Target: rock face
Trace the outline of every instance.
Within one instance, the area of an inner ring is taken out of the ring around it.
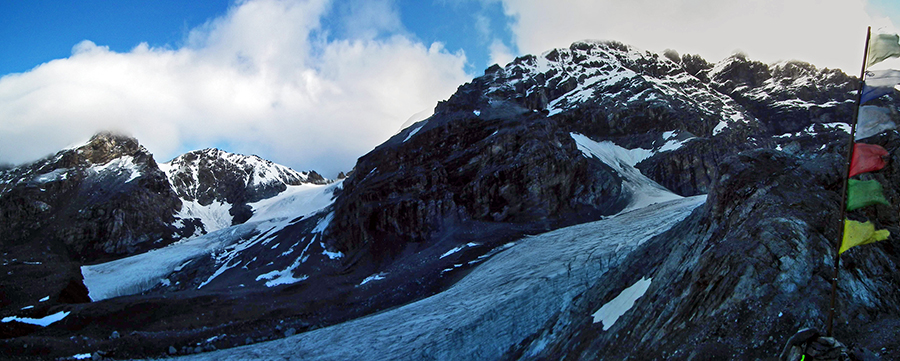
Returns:
[[[765,65],[738,54],[714,64],[694,55],[654,54],[614,42],[578,42],[567,48],[521,57],[503,67],[494,66],[436,106],[434,115],[405,129],[362,157],[347,178],[332,184],[313,172],[301,173],[259,159],[210,149],[192,152],[158,166],[136,142],[104,134],[80,151],[69,150],[32,165],[0,171],[0,200],[4,214],[4,260],[26,275],[25,250],[34,254],[49,246],[60,269],[149,249],[183,238],[189,240],[120,264],[163,263],[147,279],[129,284],[130,290],[90,304],[59,306],[59,302],[84,302],[81,274],[70,270],[54,282],[58,301],[33,313],[42,316],[66,306],[73,316],[59,325],[36,331],[20,324],[6,325],[0,350],[18,350],[23,343],[62,357],[87,350],[67,337],[74,332],[96,341],[93,347],[120,358],[189,353],[240,345],[332,325],[440,293],[524,236],[605,218],[678,196],[708,195],[707,203],[658,236],[603,252],[602,267],[590,272],[567,269],[566,274],[592,274],[561,299],[544,302],[549,313],[539,331],[499,345],[497,340],[473,340],[472,350],[489,348],[509,359],[617,359],[764,358],[779,354],[786,337],[805,327],[822,327],[828,292],[846,133],[856,79],[839,72],[797,62]],[[900,323],[896,252],[890,240],[852,252],[843,257],[838,339],[848,346],[888,353],[898,342],[888,331]],[[652,280],[644,295],[611,326],[593,322],[591,314],[643,279]],[[900,233],[897,207],[878,206],[851,214]],[[893,152],[900,148],[897,131],[889,129],[867,140]],[[44,295],[15,295],[0,316],[15,314]],[[897,99],[889,95],[872,103],[885,118],[897,115]],[[897,185],[900,172],[894,165],[866,177]],[[116,263],[88,266],[85,279],[107,272],[115,282]],[[886,186],[887,200],[900,206],[900,192]],[[522,303],[508,305],[512,320]],[[40,243],[50,233],[60,242]],[[503,304],[490,310],[498,315],[506,309]],[[116,211],[131,206],[138,215]]]
[[[25,167],[16,168],[2,173],[2,189],[0,195],[0,232],[3,236],[3,245],[45,243],[57,244],[83,262],[92,262],[135,253],[164,245],[176,239],[178,231],[170,226],[180,205],[165,176],[158,168],[151,154],[134,139],[109,133],[95,135],[86,145],[62,151],[53,156]]]
[[[166,164],[157,164],[151,154],[133,138],[104,131],[94,136],[84,145],[61,151],[54,155],[30,164],[0,169],[0,249],[5,276],[0,281],[0,315],[7,320],[0,324],[0,338],[13,338],[41,331],[42,327],[15,321],[9,321],[9,317],[40,318],[92,300],[85,285],[81,267],[87,264],[106,262],[164,247],[176,241],[206,233],[205,213],[195,214],[186,211],[196,210],[215,201],[230,205],[225,210],[229,225],[242,223],[254,215],[254,210],[247,204],[270,198],[282,192],[289,186],[304,184],[324,184],[329,182],[314,172],[303,173],[251,156],[244,156],[210,149],[188,153]]]
[[[719,166],[720,177],[713,185],[706,206],[698,209],[686,222],[643,246],[587,293],[571,312],[561,312],[555,324],[542,331],[546,335],[551,328],[557,332],[538,358],[566,355],[576,358],[661,358],[690,359],[716,357],[759,359],[778,354],[790,335],[806,327],[824,329],[830,297],[830,281],[834,265],[831,257],[837,237],[840,182],[843,159],[838,152],[810,150],[796,156],[773,150],[756,149],[725,158]],[[842,259],[835,330],[837,339],[865,350],[879,350],[883,356],[897,345],[896,334],[885,334],[881,328],[895,329],[900,321],[900,307],[893,303],[900,277],[887,276],[900,260],[891,243],[845,253]],[[641,278],[653,279],[647,293],[609,329],[580,316],[592,313]],[[852,217],[864,217],[893,232],[897,231],[896,210],[880,206]],[[872,176],[889,185],[898,180],[896,166],[892,165]],[[895,150],[900,136],[895,132],[869,141]],[[847,138],[820,133],[817,138],[840,151]],[[526,349],[549,338],[539,338],[516,349]],[[898,200],[896,189],[884,192],[894,202]],[[519,358],[521,351],[513,351],[509,356]],[[892,164],[900,159],[892,154]]]
[[[761,120],[767,135],[777,135],[796,132],[805,128],[811,123],[832,123],[851,119],[855,100],[850,95],[855,94],[857,80],[838,70],[818,69],[811,64],[795,61],[791,61],[768,65],[747,59],[746,55],[736,54],[718,63],[714,67],[704,71],[703,75],[711,80],[711,86],[718,91],[729,96],[757,118]]]
[[[327,180],[314,171],[306,172],[299,172],[257,157],[230,153],[218,149],[210,148],[186,153],[162,165],[176,194],[182,199],[188,202],[195,202],[201,206],[208,206],[214,202],[230,205],[228,211],[231,217],[230,225],[242,224],[252,216],[252,210],[247,204],[272,197],[286,190],[288,185],[313,184],[326,184]]]
[[[79,267],[85,263],[106,260],[161,247],[177,239],[179,230],[170,225],[181,203],[169,186],[165,175],[157,167],[153,158],[135,139],[109,133],[95,135],[86,145],[61,151],[55,155],[29,165],[0,172],[0,248],[3,254],[4,276],[0,282],[0,308],[6,314],[23,308],[34,314],[46,313],[50,307],[59,304],[90,302]]]
[[[400,253],[410,244],[430,244],[474,232],[482,237],[480,229],[517,228],[514,232],[538,232],[616,212],[625,207],[629,196],[621,190],[619,176],[603,163],[584,157],[567,132],[550,119],[512,104],[504,104],[485,111],[479,116],[465,110],[441,114],[446,120],[434,117],[426,124],[414,125],[418,131],[412,138],[402,141],[403,133],[360,159],[353,176],[344,181],[344,189],[335,206],[335,219],[329,234],[345,253],[354,253],[363,246],[370,247],[365,256],[378,260],[388,259]],[[502,113],[500,118],[491,118],[492,112]]]

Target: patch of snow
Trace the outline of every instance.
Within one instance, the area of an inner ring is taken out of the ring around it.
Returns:
[[[88,359],[92,357],[92,354],[88,353],[84,353],[82,354],[77,354],[70,357],[77,360],[79,360]]]
[[[608,141],[596,142],[585,136],[575,133],[569,134],[576,142],[578,148],[587,157],[595,157],[613,169],[623,177],[623,187],[633,197],[623,212],[645,207],[653,204],[682,198],[642,174],[634,166],[641,161],[652,155],[652,151],[639,148],[628,150]]]
[[[625,314],[634,304],[636,300],[644,295],[651,284],[652,278],[643,278],[624,290],[618,295],[610,301],[602,306],[592,315],[594,323],[602,322],[604,331],[612,327],[619,317]]]
[[[822,126],[826,129],[838,129],[843,131],[849,134],[851,128],[849,124],[842,122],[836,122],[832,123],[817,123]],[[810,134],[816,134],[814,129],[815,125],[811,125],[805,130]]]
[[[187,260],[187,261],[178,266],[173,269],[173,271],[178,272],[180,271],[186,266],[192,262],[194,261],[192,260]]]
[[[465,248],[464,246],[458,246],[448,251],[439,257],[442,259]]]
[[[412,130],[408,135],[403,141],[404,142],[408,141],[410,139],[420,130],[424,127],[424,124]]]
[[[473,110],[473,114],[476,116],[480,116],[481,115],[481,111],[479,110]]]
[[[34,306],[32,305],[28,305],[30,306],[26,306],[20,309],[21,310],[25,310],[34,308]]]
[[[379,273],[371,275],[366,278],[359,284],[360,286],[372,281],[375,281],[384,279],[387,274],[382,272],[383,273]]]
[[[291,284],[308,279],[308,275],[302,275],[298,277],[294,277],[294,270],[298,268],[303,263],[310,257],[306,254],[312,244],[315,242],[316,236],[314,235],[308,242],[295,261],[288,267],[282,270],[274,270],[257,276],[256,281],[266,280],[265,286],[272,287],[285,284]],[[266,265],[271,265],[271,262]]]
[[[197,286],[197,289],[200,289],[204,286],[208,284],[212,281],[217,277],[229,269],[234,268],[237,264],[230,265],[226,264],[217,269],[208,279]]]
[[[112,160],[104,164],[91,166],[88,170],[96,174],[109,174],[126,175],[127,173],[128,178],[125,182],[125,184],[141,176],[141,173],[136,164],[134,164],[134,158],[131,156],[124,156]]]
[[[265,285],[268,287],[273,287],[286,284],[291,284],[308,279],[308,276],[302,275],[296,278],[293,274],[294,265],[286,269],[273,271],[260,275],[256,279],[255,281],[266,280]]]
[[[334,218],[334,212],[331,212],[328,214],[323,218],[319,220],[316,226],[312,231],[312,233],[321,233],[325,231],[330,223]]]
[[[728,123],[724,121],[720,121],[714,128],[712,132],[712,135],[717,135],[723,131],[728,128]]]
[[[243,238],[258,232],[259,223],[247,223],[242,224],[171,244],[165,247],[129,257],[95,265],[81,266],[85,286],[89,289],[89,296],[93,301],[97,301],[114,297],[139,293],[151,288],[159,283],[159,280],[176,270],[182,268],[194,258],[211,254],[239,241]]]
[[[47,296],[39,300],[39,302],[45,302],[49,300],[50,298],[50,296]]]
[[[48,326],[53,323],[57,322],[68,316],[71,313],[67,311],[61,311],[54,314],[48,315],[44,317],[36,319],[23,317],[11,316],[3,318],[0,322],[5,323],[15,321],[22,323],[30,324],[39,326],[44,327]]]
[[[33,182],[41,184],[46,183],[58,181],[67,179],[69,168],[59,168],[47,173],[41,174],[34,177]]]
[[[458,246],[448,251],[439,257],[439,259],[442,259],[465,248],[468,247],[472,247],[477,246],[480,244],[470,242],[465,245]]]
[[[197,200],[188,200],[182,199],[182,209],[176,214],[176,218],[186,219],[195,218],[199,219],[207,233],[230,227],[232,225],[233,217],[229,212],[232,206],[231,204],[219,201],[215,201],[207,205],[201,205]]]
[[[663,139],[667,142],[656,151],[659,152],[664,152],[676,150],[680,148],[685,144],[691,140],[696,138],[693,137],[680,140],[676,139],[677,132],[673,131],[668,131],[663,133]]]
[[[338,251],[339,252],[334,252],[328,251],[325,244],[321,242],[319,242],[320,245],[323,249],[323,255],[327,256],[330,259],[335,260],[333,259],[338,259],[344,256],[342,252]]]

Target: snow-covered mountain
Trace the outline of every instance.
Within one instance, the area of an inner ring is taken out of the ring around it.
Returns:
[[[618,359],[765,358],[777,354],[791,334],[804,327],[824,327],[844,151],[857,80],[842,73],[795,61],[764,65],[737,54],[714,64],[694,55],[655,54],[615,42],[577,42],[566,48],[521,57],[503,67],[494,66],[436,106],[430,117],[413,123],[361,158],[347,178],[333,183],[312,172],[300,173],[265,161],[211,149],[192,152],[157,166],[136,151],[84,165],[111,182],[102,189],[116,189],[140,206],[164,196],[159,235],[143,232],[150,246],[87,262],[66,256],[68,244],[55,242],[54,259],[30,259],[43,244],[25,236],[4,243],[4,266],[16,267],[4,287],[28,283],[31,261],[63,271],[46,301],[42,290],[15,293],[0,305],[0,352],[53,357],[93,354],[122,358],[181,355],[251,344],[242,348],[194,356],[198,359],[286,358],[291,359],[345,359],[364,354],[393,359]],[[890,240],[844,254],[839,291],[838,339],[864,351],[888,356],[900,342],[890,330],[900,326],[895,270],[900,260]],[[78,176],[44,162],[0,172],[0,204],[16,205],[3,219],[36,219],[42,205],[83,209],[57,188],[27,188],[28,183],[61,184]],[[896,152],[900,138],[893,126],[899,99],[891,94],[868,104],[862,120],[888,120],[866,128],[868,141]],[[856,214],[898,233],[898,208],[879,206]],[[869,176],[886,184],[900,184],[900,169],[891,165]],[[13,235],[48,229],[21,221],[3,230]],[[151,173],[159,192],[147,195],[138,187]],[[900,205],[900,192],[888,186],[884,193],[892,205]]]
[[[186,153],[169,162],[160,164],[160,169],[166,173],[170,183],[182,202],[182,207],[176,217],[183,220],[192,219],[199,219],[203,226],[202,232],[210,232],[243,223],[255,214],[249,204],[273,197],[293,186],[308,184],[323,185],[329,182],[316,172],[298,172],[291,169],[254,156],[241,155],[210,148]]]
[[[85,144],[68,148],[38,162],[0,171],[0,204],[2,208],[2,242],[8,278],[3,279],[3,308],[40,314],[56,304],[80,303],[143,292],[155,286],[177,267],[166,262],[186,262],[221,251],[243,237],[260,233],[253,227],[284,223],[299,216],[312,214],[331,203],[330,191],[339,186],[313,172],[301,172],[252,156],[246,156],[210,149],[187,153],[168,163],[156,164],[152,155],[133,138],[111,133],[99,133]],[[251,221],[241,229],[214,232]],[[39,282],[22,282],[22,278],[43,280]]]

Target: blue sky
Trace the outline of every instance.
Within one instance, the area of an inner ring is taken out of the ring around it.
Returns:
[[[356,159],[397,132],[412,115],[426,112],[493,63],[504,64],[521,54],[537,54],[584,39],[615,40],[657,53],[669,49],[703,56],[714,63],[738,50],[764,62],[796,59],[857,74],[866,25],[892,33],[900,22],[900,2],[893,0],[686,0],[558,0],[353,0],[71,1],[0,1],[0,154],[0,163],[25,163],[83,141],[100,130],[115,130],[134,135],[162,162],[191,149],[215,146],[234,152],[257,155],[302,170],[314,169],[329,177],[353,167]]]
[[[0,50],[0,74],[24,72],[50,60],[68,57],[77,43],[88,40],[117,52],[126,52],[143,42],[152,47],[181,48],[190,30],[202,25],[209,20],[224,15],[233,1],[229,0],[179,1],[170,0],[148,1],[131,1],[115,0],[93,1],[36,0],[38,1],[0,1],[0,37],[5,44]],[[451,52],[464,51],[468,60],[465,70],[473,74],[482,72],[490,58],[488,48],[493,36],[510,46],[511,34],[500,2],[462,1],[427,1],[405,0],[388,5],[398,12],[403,32],[427,44],[441,41]],[[358,7],[360,2],[336,2],[322,19],[331,38],[346,38],[355,36],[347,25],[359,21],[351,8]]]

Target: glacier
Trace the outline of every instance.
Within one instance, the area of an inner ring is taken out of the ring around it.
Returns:
[[[218,361],[256,359],[313,360],[342,360],[357,359],[362,354],[371,359],[412,360],[497,359],[507,350],[540,329],[551,315],[568,309],[575,298],[593,284],[602,281],[604,274],[638,246],[669,229],[706,201],[706,195],[675,199],[649,205],[602,220],[573,226],[522,239],[477,267],[468,275],[445,291],[424,299],[383,312],[278,340],[177,358],[183,360],[214,360]],[[645,292],[653,293],[655,284]],[[652,278],[652,269],[644,277]]]

